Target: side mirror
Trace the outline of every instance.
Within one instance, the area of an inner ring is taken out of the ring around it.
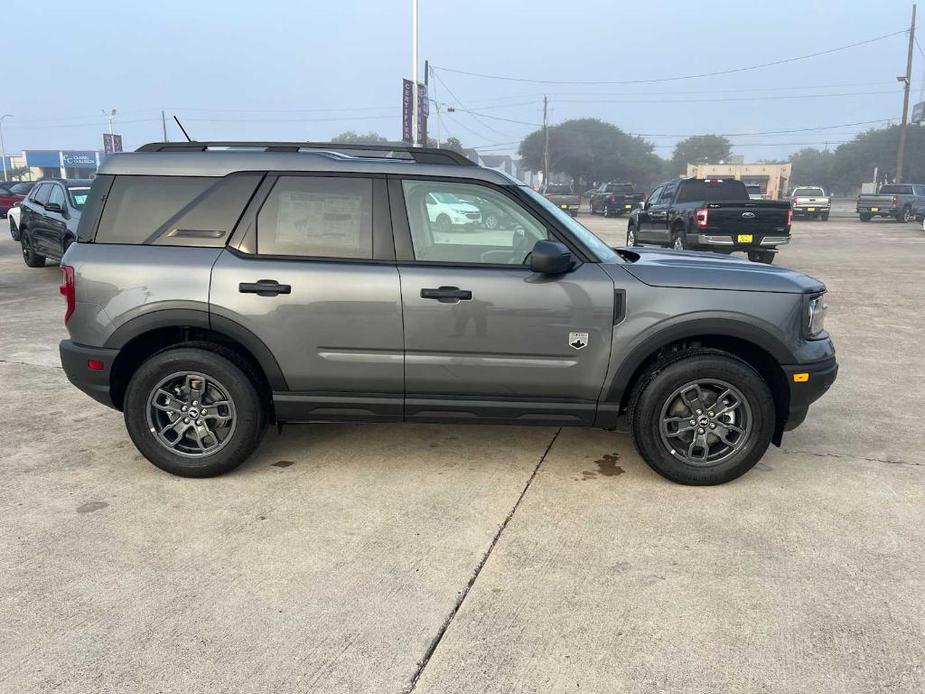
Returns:
[[[49,202],[45,204],[46,211],[60,213],[64,211],[62,206],[58,203]]]
[[[534,246],[530,258],[530,268],[532,272],[550,275],[563,274],[571,270],[574,262],[574,257],[569,249],[561,242],[549,240],[538,240]]]

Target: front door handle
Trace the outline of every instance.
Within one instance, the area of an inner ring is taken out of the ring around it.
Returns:
[[[462,290],[457,287],[446,286],[442,286],[438,288],[422,288],[420,294],[421,298],[428,299],[435,299],[442,303],[456,303],[461,300],[472,300],[472,292],[469,290]]]
[[[261,296],[276,296],[280,294],[291,294],[291,286],[286,284],[280,284],[275,280],[271,280],[261,279],[254,283],[239,283],[239,293],[252,293]]]

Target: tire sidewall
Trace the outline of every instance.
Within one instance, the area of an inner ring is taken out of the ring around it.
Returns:
[[[764,379],[750,366],[734,357],[709,353],[680,359],[657,372],[644,386],[632,408],[631,419],[635,443],[642,456],[655,471],[670,480],[686,485],[710,485],[721,484],[737,478],[752,468],[762,458],[770,443],[776,420],[773,397]],[[687,383],[699,379],[715,379],[727,382],[739,389],[747,400],[752,412],[753,428],[744,446],[729,459],[713,466],[700,467],[687,464],[671,455],[661,440],[659,429],[661,412],[666,400],[674,391]]]
[[[265,418],[264,406],[255,385],[242,368],[219,354],[196,348],[175,348],[157,354],[145,361],[132,376],[126,391],[123,414],[126,427],[135,446],[154,465],[170,473],[186,477],[209,477],[225,473],[239,466],[256,448],[264,428]],[[233,400],[237,418],[231,440],[216,453],[200,458],[185,458],[171,453],[160,444],[148,428],[146,410],[151,390],[167,375],[182,371],[199,372],[215,378],[228,390],[228,396]]]

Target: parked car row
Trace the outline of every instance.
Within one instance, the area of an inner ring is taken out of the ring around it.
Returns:
[[[43,267],[47,258],[60,260],[69,246],[76,240],[78,223],[90,189],[91,180],[44,179],[32,185],[28,193],[13,210],[16,216],[10,216],[10,232],[14,239],[20,241],[24,262],[30,267]]]

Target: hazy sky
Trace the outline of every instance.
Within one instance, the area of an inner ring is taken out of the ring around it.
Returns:
[[[498,145],[494,151],[516,151],[516,143],[540,122],[543,93],[550,97],[551,123],[587,115],[610,121],[629,132],[648,135],[666,157],[680,136],[707,132],[744,133],[785,130],[900,118],[902,86],[895,80],[905,69],[906,37],[902,34],[822,57],[725,76],[643,84],[537,84],[472,77],[438,69],[443,68],[538,80],[591,82],[657,79],[747,66],[813,53],[902,30],[908,26],[912,4],[895,0],[794,1],[590,0],[420,0],[420,64],[427,57],[437,68],[436,99],[481,114],[445,114],[443,131],[471,146]],[[401,78],[411,73],[410,0],[216,1],[105,2],[17,2],[4,10],[5,55],[18,65],[6,68],[0,112],[13,114],[3,125],[7,152],[30,148],[99,148],[106,122],[100,110],[118,108],[115,126],[129,149],[161,138],[160,108],[178,115],[195,139],[326,139],[346,129],[400,137]],[[794,133],[742,135],[731,138],[748,160],[783,157],[802,146],[846,141],[867,125]],[[921,95],[925,60],[916,51],[912,101]],[[182,139],[175,126],[169,126],[170,139]]]

